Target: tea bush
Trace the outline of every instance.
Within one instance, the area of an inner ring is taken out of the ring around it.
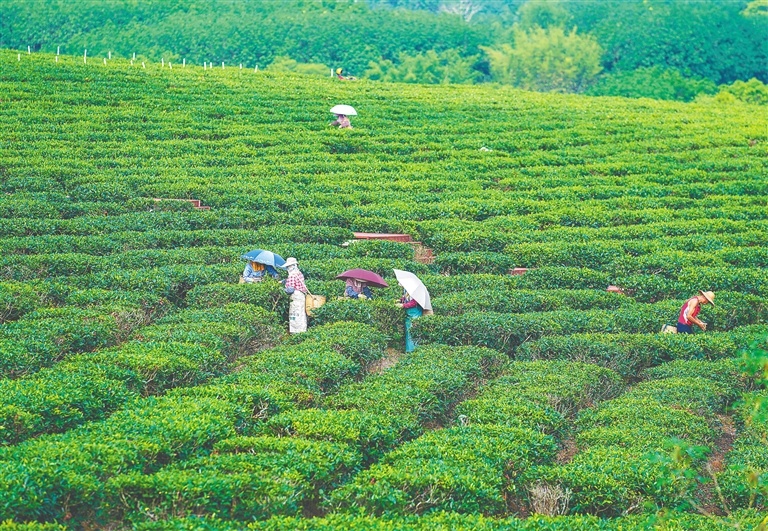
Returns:
[[[173,462],[209,456],[216,442],[239,435],[279,411],[301,406],[303,397],[316,395],[326,388],[334,388],[353,372],[353,363],[334,351],[319,346],[315,349],[308,341],[295,347],[285,347],[279,351],[263,351],[249,358],[247,367],[205,385],[172,390],[164,396],[141,399],[103,421],[91,423],[59,435],[38,437],[0,450],[0,518],[39,519],[50,520],[68,515],[76,521],[104,521],[109,518],[110,505],[106,501],[105,483],[111,478],[132,472],[150,474]],[[63,498],[70,500],[64,507],[58,501]]]
[[[575,439],[579,451],[569,464],[538,468],[530,474],[533,479],[572,491],[571,511],[614,516],[645,503],[658,507],[689,508],[699,485],[695,476],[679,473],[681,467],[700,467],[708,449],[702,446],[712,444],[715,438],[715,414],[722,412],[732,390],[704,377],[670,377],[640,383],[627,393],[580,414],[576,424],[578,429]],[[681,457],[679,463],[666,457],[668,451]]]
[[[265,521],[249,523],[247,529],[255,531],[329,531],[340,529],[355,531],[423,531],[429,530],[446,531],[533,531],[543,529],[555,531],[620,531],[626,529],[650,529],[665,526],[682,531],[728,531],[736,526],[757,527],[764,517],[755,511],[734,512],[730,517],[668,512],[660,515],[642,516],[635,515],[612,519],[585,515],[551,517],[540,515],[533,515],[527,518],[496,518],[479,515],[469,515],[450,512],[439,512],[418,516],[410,515],[377,517],[338,513],[319,518],[277,517]],[[191,517],[184,519],[174,519],[142,524],[136,527],[142,531],[232,531],[242,528],[242,523],[214,518]]]
[[[729,359],[766,329],[768,221],[764,122],[750,105],[686,104],[525,93],[505,88],[349,83],[228,67],[209,69],[129,62],[1,51],[0,252],[0,520],[4,528],[41,528],[53,521],[70,528],[377,529],[720,529],[757,526],[764,508],[762,436],[752,416],[762,385],[741,375]],[[238,285],[242,254],[258,247],[298,258],[312,292],[327,297],[304,335],[285,337],[288,297],[276,282]],[[391,268],[416,272],[430,290],[436,313],[414,321],[418,350],[402,356],[403,312],[392,303],[402,295]],[[717,292],[717,304],[701,311],[709,330],[691,335],[658,335],[662,323],[673,323],[684,301],[702,289]],[[374,270],[391,283],[370,301],[337,300],[344,288],[337,275],[356,266]],[[355,231],[403,233],[433,249],[434,264],[422,264],[409,243],[353,240]],[[330,101],[351,101],[360,111],[352,131],[326,128],[322,118]],[[709,460],[716,466],[732,437],[735,442],[717,478],[727,508],[703,481]],[[728,513],[727,519],[694,515],[693,504]],[[556,508],[539,505],[545,490],[560,496]],[[571,516],[514,518],[537,511]],[[530,268],[522,275],[507,275],[513,266]],[[628,295],[604,292],[611,283]],[[211,209],[193,208],[192,197]]]
[[[491,349],[472,347],[453,348],[436,346],[417,350],[399,362],[395,369],[370,377],[364,382],[347,386],[337,394],[329,398],[327,405],[332,408],[369,410],[397,417],[403,417],[411,421],[426,422],[437,421],[445,416],[452,404],[462,399],[469,390],[473,389],[485,378],[496,373],[504,365],[504,357]]]
[[[133,329],[145,324],[145,314],[135,308],[109,305],[85,309],[74,306],[39,310],[28,314],[20,320],[5,324],[0,331],[0,338],[5,346],[0,352],[0,376],[13,378],[34,373],[44,367],[50,366],[71,354],[87,352],[112,346],[126,339]]]
[[[18,283],[4,282],[0,287],[0,323],[17,320],[25,314],[35,310],[43,305],[44,295],[38,291],[35,287],[24,283]]]
[[[313,311],[311,320],[314,326],[326,325],[334,322],[345,321],[355,322],[372,326],[387,337],[391,343],[401,343],[404,332],[404,317],[403,310],[395,306],[394,301],[378,299],[368,300],[346,299],[328,300],[323,306]]]
[[[153,474],[129,473],[112,478],[106,486],[108,505],[119,514],[120,519],[135,521],[151,518],[209,513],[232,519],[249,520],[281,515],[294,516],[301,514],[302,507],[312,503],[319,491],[330,489],[357,465],[359,457],[344,445],[292,438],[254,437],[224,440],[218,443],[213,455],[187,461],[178,466],[167,467]]]
[[[420,514],[436,510],[454,510],[458,512],[498,514],[505,512],[504,489],[518,490],[505,479],[534,464],[547,462],[554,457],[555,444],[549,437],[531,430],[486,425],[450,428],[425,435],[386,455],[383,460],[357,476],[353,482],[333,493],[331,500],[332,505],[352,511],[362,508],[373,514]]]
[[[305,333],[291,337],[288,343],[295,344],[310,340],[315,345],[324,344],[356,362],[364,372],[370,365],[384,356],[387,337],[371,327],[361,323],[347,322],[336,322],[325,325],[312,327]]]
[[[608,309],[630,307],[638,303],[633,299],[604,291],[588,290],[565,290],[561,289],[543,290],[509,289],[502,287],[467,290],[432,299],[433,306],[440,315],[459,315],[466,312],[477,311],[512,313],[542,312],[566,309],[586,310],[595,309]]]
[[[762,511],[768,510],[768,446],[766,442],[768,438],[768,423],[755,416],[757,400],[766,400],[766,392],[762,391],[746,395],[744,403],[738,412],[738,419],[745,424],[743,431],[735,440],[730,450],[726,455],[726,467],[717,477],[719,484],[727,503],[731,506],[745,506]]]
[[[634,334],[620,333],[616,334],[600,333],[578,334],[567,336],[545,336],[533,341],[523,343],[515,352],[516,358],[533,360],[562,359],[595,363],[615,370],[626,378],[634,378],[645,368],[652,367],[671,360],[717,360],[730,357],[738,350],[748,345],[756,335],[766,331],[764,324],[751,326],[737,327],[728,332],[716,332],[705,334]]]
[[[580,366],[569,376],[562,372],[564,367],[550,366],[540,363],[516,363],[509,366],[505,373],[480,392],[477,398],[462,402],[455,411],[461,425],[425,434],[388,454],[378,463],[357,475],[353,482],[333,493],[330,500],[331,506],[351,511],[363,508],[372,514],[420,514],[438,510],[451,510],[456,512],[502,514],[521,505],[525,495],[523,485],[519,478],[532,465],[552,462],[556,448],[554,439],[540,432],[560,434],[564,427],[564,417],[587,404],[618,392],[621,386],[617,377],[604,368],[595,373],[594,367]],[[515,393],[514,399],[509,395],[513,389]]]
[[[606,310],[577,311],[567,310],[533,313],[515,314],[484,312],[470,312],[457,316],[430,316],[414,321],[415,336],[422,341],[452,344],[478,344],[499,350],[512,355],[519,346],[529,340],[551,335],[566,335],[589,332],[653,332],[667,315],[676,315],[676,304],[660,303],[652,305],[637,305],[612,311]]]

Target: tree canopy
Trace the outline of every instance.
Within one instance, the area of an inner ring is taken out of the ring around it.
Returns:
[[[496,81],[534,90],[585,92],[594,86],[597,92],[618,95],[655,95],[687,100],[718,85],[753,79],[768,83],[768,0],[603,0],[595,3],[576,0],[284,0],[207,0],[165,0],[159,3],[148,0],[1,0],[0,5],[0,47],[42,51],[81,54],[85,48],[90,56],[130,56],[134,53],[149,60],[181,60],[268,67],[299,72],[319,72],[321,65],[377,80],[422,83],[470,83]],[[654,71],[664,72],[664,90],[647,74]],[[633,80],[642,82],[644,90],[627,90]]]

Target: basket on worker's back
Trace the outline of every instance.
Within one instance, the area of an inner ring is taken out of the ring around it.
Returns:
[[[677,327],[669,324],[664,324],[661,329],[660,333],[677,333]]]
[[[305,303],[305,308],[307,315],[311,316],[314,310],[324,305],[326,301],[326,297],[321,295],[315,295],[310,293],[306,296]]]

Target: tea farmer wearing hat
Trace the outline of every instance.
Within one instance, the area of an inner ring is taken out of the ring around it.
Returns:
[[[706,330],[707,324],[697,318],[699,312],[702,304],[710,304],[714,305],[715,294],[711,291],[699,291],[699,294],[686,301],[682,307],[678,318],[677,329],[678,333],[693,333],[692,324],[697,325],[702,331]]]
[[[304,281],[304,277],[299,269],[297,260],[293,257],[289,257],[283,266],[288,272],[288,276],[284,284],[286,293],[291,296],[291,300],[289,308],[289,333],[293,334],[307,331],[307,317],[305,303],[308,290]]]

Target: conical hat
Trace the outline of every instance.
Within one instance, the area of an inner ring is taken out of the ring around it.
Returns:
[[[715,295],[712,291],[703,291],[699,290],[699,293],[706,298],[708,302],[714,306],[715,305],[714,301]]]

